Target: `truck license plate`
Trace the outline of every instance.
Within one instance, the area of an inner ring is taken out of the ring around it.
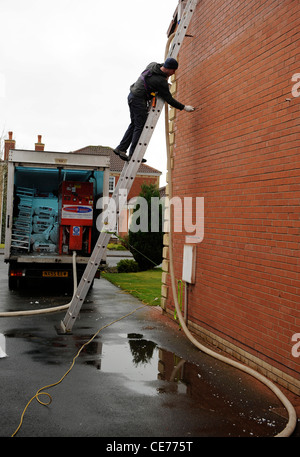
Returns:
[[[43,271],[42,274],[43,277],[62,277],[67,278],[68,276],[68,271]]]

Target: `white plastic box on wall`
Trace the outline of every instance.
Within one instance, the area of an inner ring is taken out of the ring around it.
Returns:
[[[184,246],[183,257],[182,278],[182,280],[188,283],[193,284],[195,283],[196,260],[196,245],[194,244],[185,244]]]

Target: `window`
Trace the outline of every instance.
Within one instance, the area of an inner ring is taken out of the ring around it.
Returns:
[[[115,187],[115,176],[109,176],[109,192],[113,192]]]

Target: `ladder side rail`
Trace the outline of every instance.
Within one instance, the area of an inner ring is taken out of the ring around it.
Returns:
[[[115,209],[114,204],[117,199],[115,194],[114,196],[110,198],[107,209],[105,209],[101,215],[102,220],[101,220],[99,229],[100,233],[97,241],[87,264],[75,293],[72,298],[67,312],[64,319],[61,323],[61,328],[64,332],[66,331],[70,332],[75,321],[80,311],[82,305],[97,271],[99,267],[101,260],[104,256],[111,234],[110,232],[116,227],[112,222],[109,225],[109,219]]]
[[[146,151],[158,120],[164,106],[164,101],[158,97],[156,108],[151,108],[143,130],[130,162],[125,163],[121,174],[114,192],[111,198],[99,229],[100,234],[80,282],[72,299],[68,310],[64,319],[61,323],[61,329],[65,332],[70,332],[75,321],[80,311],[81,307],[88,292],[97,270],[104,255],[110,238],[110,231],[114,229],[109,223],[109,219],[113,213],[117,217],[126,204],[127,197],[139,168],[143,157]],[[167,56],[176,58],[180,49],[184,37],[198,0],[189,0],[174,37],[172,46]]]
[[[190,21],[192,17],[197,4],[199,0],[189,0],[184,10],[183,15],[175,32],[175,35],[168,53],[168,57],[176,58],[178,55],[181,46],[187,31]]]
[[[63,332],[70,332],[79,313],[96,273],[100,263],[97,259],[91,257],[88,263],[75,293],[71,301],[68,309],[63,321],[61,321],[60,327]],[[103,257],[108,242],[110,238],[110,234],[102,232],[99,238],[98,244],[103,245],[99,250]]]
[[[119,213],[125,206],[127,202],[127,197],[133,183],[134,179],[141,164],[142,159],[146,150],[164,105],[164,101],[159,98],[156,107],[152,109],[148,116],[145,126],[130,162],[125,163],[116,187],[105,211],[106,214],[102,216],[102,221],[99,228],[100,234],[73,298],[72,299],[68,310],[64,319],[61,323],[61,330],[70,332],[75,321],[80,311],[81,307],[88,292],[91,284],[106,250],[110,237],[110,231],[114,230],[114,214],[117,218]],[[112,218],[111,225],[108,221]]]

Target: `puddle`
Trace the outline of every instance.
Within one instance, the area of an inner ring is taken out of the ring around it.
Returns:
[[[87,346],[84,358],[84,364],[92,365],[102,372],[123,377],[125,381],[124,386],[138,393],[153,396],[165,393],[177,393],[186,395],[188,392],[188,384],[191,381],[184,381],[184,371],[190,371],[192,367],[197,372],[192,383],[199,380],[198,370],[197,366],[187,362],[174,354],[159,347],[155,342],[144,339],[142,334],[131,333],[127,335],[121,334],[119,344],[106,344],[99,341],[93,343],[93,349],[89,351]]]
[[[196,422],[200,413],[207,417],[208,428],[213,417],[217,417],[222,425],[222,436],[261,436],[267,436],[265,431],[268,430],[270,435],[275,434],[276,422],[271,411],[261,410],[260,404],[257,408],[249,400],[250,394],[237,375],[237,386],[225,385],[219,370],[211,366],[201,366],[187,361],[168,351],[161,348],[154,342],[144,339],[142,334],[120,335],[120,342],[116,344],[95,343],[94,349],[98,355],[95,359],[95,351],[92,358],[86,359],[84,363],[95,366],[99,371],[124,378],[124,387],[137,393],[149,396],[159,396],[164,399],[162,404],[164,408],[173,409],[184,404],[189,412],[190,417],[195,417]],[[264,431],[260,430],[263,425]]]
[[[129,339],[129,341],[123,344],[112,345],[103,345],[102,352],[101,367],[97,367],[103,372],[113,374],[124,377],[126,380],[125,384],[126,388],[133,390],[138,393],[148,395],[156,395],[157,393],[153,387],[146,383],[153,381],[157,376],[158,353],[159,351],[155,343],[141,339]]]
[[[274,435],[276,427],[275,416],[270,410],[262,409],[259,401],[249,389],[249,384],[245,384],[237,374],[232,385],[218,364],[213,363],[209,364],[199,361],[199,365],[187,361],[179,357],[174,353],[159,347],[155,342],[145,339],[143,335],[138,333],[119,334],[113,342],[107,341],[100,336],[84,347],[76,363],[89,366],[107,376],[106,382],[116,382],[121,385],[120,396],[128,392],[144,396],[151,401],[159,401],[160,407],[169,410],[185,411],[197,434],[199,417],[203,417],[200,431],[210,433],[212,429],[217,426],[222,432],[220,436],[263,436]],[[44,338],[34,329],[30,329],[25,332],[20,330],[8,332],[5,336],[23,338],[30,342],[32,346],[25,352],[33,361],[45,364],[55,364],[64,365],[70,362],[75,353],[89,338],[84,335],[79,336],[73,335]]]

